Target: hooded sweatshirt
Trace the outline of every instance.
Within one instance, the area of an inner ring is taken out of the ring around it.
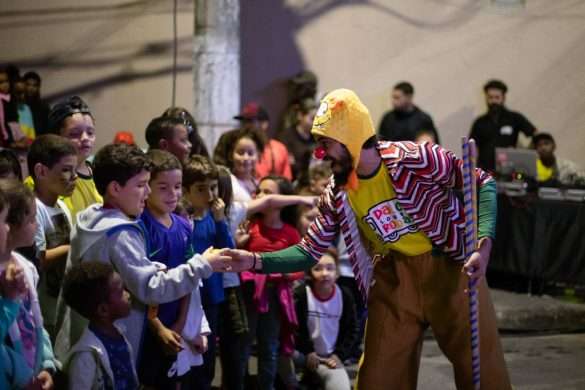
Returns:
[[[132,307],[130,315],[115,322],[124,331],[133,350],[135,363],[140,354],[140,348],[146,315],[147,305],[155,305],[174,301],[188,294],[197,287],[200,279],[209,277],[212,272],[211,265],[200,255],[195,255],[185,263],[167,271],[163,264],[150,261],[147,254],[147,241],[142,227],[137,220],[129,218],[119,210],[106,208],[100,205],[93,205],[77,215],[77,222],[71,242],[70,256],[68,260],[70,266],[77,264],[81,261],[97,261],[110,262],[121,277],[126,287],[132,295]],[[57,356],[62,356],[79,338],[87,321],[71,309],[70,316],[66,317],[56,342]]]

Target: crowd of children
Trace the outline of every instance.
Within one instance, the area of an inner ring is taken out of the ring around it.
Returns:
[[[32,111],[21,110],[29,127],[22,138],[9,100],[8,73],[0,69],[1,126],[0,185],[0,388],[138,389],[209,389],[219,381],[223,389],[323,388],[344,390],[352,387],[343,363],[356,358],[360,334],[355,295],[335,283],[340,275],[337,250],[331,249],[310,271],[291,274],[232,273],[226,249],[238,247],[257,252],[275,251],[298,243],[316,215],[316,201],[332,174],[326,165],[306,164],[308,180],[302,180],[298,161],[280,159],[278,173],[274,162],[261,161],[274,153],[265,147],[287,147],[267,137],[261,107],[247,108],[239,117],[243,127],[230,132],[228,141],[216,151],[212,161],[187,109],[172,107],[146,125],[147,153],[134,145],[128,137],[117,137],[117,141],[94,152],[96,136],[95,118],[87,104],[76,95],[62,100],[49,110],[37,91],[30,99]],[[258,360],[256,381],[249,373],[248,361],[254,350]],[[299,117],[308,123],[314,105],[304,104]],[[221,377],[216,378],[216,358],[220,359]],[[19,104],[25,104],[27,98],[20,95]]]

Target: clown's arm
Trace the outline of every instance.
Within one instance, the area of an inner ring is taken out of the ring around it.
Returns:
[[[254,267],[257,272],[268,273],[290,273],[305,270],[313,266],[333,243],[339,232],[334,206],[334,197],[330,184],[324,192],[318,203],[319,214],[310,226],[300,243],[285,249],[269,253],[255,254],[241,250],[229,250],[224,254],[231,255],[234,261],[232,267],[235,272],[249,269]]]

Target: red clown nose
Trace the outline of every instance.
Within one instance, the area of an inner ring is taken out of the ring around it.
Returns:
[[[319,160],[321,160],[325,157],[326,153],[325,149],[322,147],[317,147],[314,151],[314,157]]]

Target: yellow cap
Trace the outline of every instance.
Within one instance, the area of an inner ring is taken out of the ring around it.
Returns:
[[[355,169],[359,163],[362,146],[368,139],[375,135],[373,123],[368,110],[355,93],[348,89],[337,89],[327,94],[322,100],[314,120],[311,132],[316,139],[321,136],[331,138],[345,145],[353,158],[353,168]]]

